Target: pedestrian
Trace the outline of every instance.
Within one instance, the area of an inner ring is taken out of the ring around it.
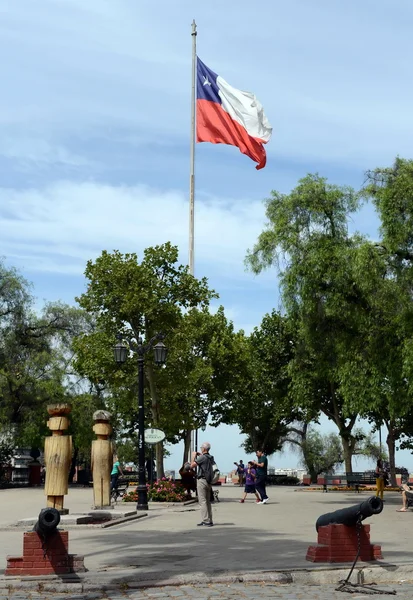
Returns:
[[[111,491],[117,488],[117,484],[119,476],[119,474],[123,476],[123,472],[121,468],[119,460],[117,455],[113,455],[113,467],[111,473]]]
[[[209,453],[211,446],[209,442],[204,442],[200,447],[201,452],[193,452],[192,457],[191,468],[197,468],[197,473],[196,477],[197,481],[197,493],[201,516],[201,522],[197,524],[200,526],[213,527],[211,497],[212,486],[210,482],[211,480],[213,458]]]
[[[196,492],[196,474],[195,470],[191,467],[189,463],[184,463],[184,464],[179,471],[181,478],[181,484],[184,488],[188,497],[191,498],[191,491]]]
[[[266,504],[269,499],[266,493],[267,470],[268,468],[268,460],[266,456],[262,450],[257,450],[256,453],[257,457],[257,461],[253,461],[253,463],[256,468],[256,483],[255,481],[256,490],[260,496],[260,500],[257,504]]]
[[[239,503],[244,503],[248,493],[254,493],[256,497],[256,503],[260,502],[260,498],[257,492],[255,483],[256,479],[256,471],[254,468],[253,462],[249,460],[247,468],[245,468],[245,483],[244,494]]]
[[[402,508],[398,509],[397,512],[408,512],[409,505],[410,504],[408,503],[413,501],[413,492],[412,488],[407,484],[409,483],[404,483],[401,485],[402,501]]]
[[[147,458],[145,465],[146,466],[147,476],[147,481],[151,483],[153,483],[154,479],[156,479],[155,476],[155,462],[153,458]]]
[[[385,472],[383,466],[382,460],[378,458],[375,472],[376,474],[376,487],[377,489],[376,494],[377,498],[379,495],[382,500],[383,500],[384,492],[384,478]]]
[[[245,466],[242,459],[238,462],[240,463],[233,462],[235,463],[233,464],[237,466],[237,473],[239,480],[238,482],[241,487],[244,483],[244,478]]]

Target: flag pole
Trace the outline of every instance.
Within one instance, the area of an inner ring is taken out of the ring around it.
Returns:
[[[189,272],[194,276],[194,229],[195,223],[194,214],[195,204],[194,206],[195,196],[195,136],[196,82],[196,45],[197,29],[195,20],[193,20],[191,33],[192,39],[192,83],[191,106],[191,121],[190,154],[190,177],[189,212]],[[196,432],[192,429],[189,461],[191,457],[191,452],[197,450],[196,445]]]
[[[192,21],[192,30],[191,34],[192,38],[192,84],[191,107],[191,127],[190,150],[190,192],[189,215],[189,270],[192,275],[194,275],[194,213],[195,179],[195,119],[196,97],[196,44],[197,30],[195,20]]]

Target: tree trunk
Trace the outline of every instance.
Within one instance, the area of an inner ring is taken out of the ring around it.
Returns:
[[[341,435],[342,444],[343,448],[343,453],[345,465],[345,469],[346,473],[352,473],[352,457],[354,449],[353,446],[352,442],[348,438]]]
[[[301,444],[301,449],[303,458],[303,462],[304,462],[311,479],[311,483],[317,483],[318,475],[319,474],[317,470],[311,457],[311,452],[308,451],[307,442],[304,438]]]
[[[155,429],[160,426],[160,408],[159,397],[155,383],[152,365],[149,364],[146,368],[146,376],[149,386],[151,397],[151,408],[153,425]],[[157,479],[160,479],[164,477],[164,465],[163,460],[164,456],[163,445],[164,444],[160,443],[155,445]]]
[[[349,420],[348,424],[345,423],[346,419],[343,418],[340,403],[337,397],[334,382],[330,382],[331,406],[330,410],[322,410],[323,413],[337,425],[342,442],[345,467],[346,473],[352,473],[352,458],[355,448],[355,440],[352,435],[352,431],[357,419],[357,415],[353,415]]]
[[[388,429],[388,433],[386,441],[388,447],[390,470],[390,482],[393,487],[397,485],[396,479],[395,448],[395,438],[396,438],[394,426],[392,420],[386,421],[386,425]]]
[[[312,483],[317,483],[319,473],[316,468],[314,463],[311,457],[311,452],[308,453],[307,442],[306,440],[302,443],[301,447],[303,459]]]
[[[164,464],[163,460],[164,458],[164,454],[163,443],[161,442],[155,445],[156,466],[156,470],[157,480],[161,479],[165,477],[164,468]]]
[[[345,471],[352,474],[352,456],[354,455],[355,447],[355,439],[352,437],[351,432],[354,426],[356,418],[352,418],[349,424],[345,425],[342,419],[337,415],[334,416],[333,414],[327,411],[322,411],[325,415],[335,423],[339,430],[339,434],[342,442],[343,452],[345,467]]]
[[[317,484],[318,478],[318,474],[314,468],[313,467],[308,469],[309,471],[309,472],[311,483]]]
[[[191,447],[191,431],[192,430],[188,429],[184,431],[184,441],[183,464],[187,462],[188,461],[188,457],[190,453]]]

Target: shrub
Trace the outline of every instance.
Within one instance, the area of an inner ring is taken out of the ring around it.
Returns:
[[[152,486],[148,486],[148,499],[158,502],[180,502],[184,500],[187,495],[185,490],[181,484],[166,479],[162,479],[153,483]]]
[[[155,482],[151,485],[147,483],[148,495],[148,500],[155,502],[181,502],[187,498],[186,491],[180,483],[176,483],[173,481],[168,480],[164,478]],[[137,502],[138,498],[137,490],[136,490],[124,495],[123,502]]]
[[[123,502],[134,502],[136,503],[138,499],[138,496],[136,491],[131,491],[123,496],[122,501]]]
[[[11,441],[7,439],[3,439],[5,440],[0,441],[0,481],[3,482],[5,474],[6,469],[13,455],[14,451],[14,447]]]

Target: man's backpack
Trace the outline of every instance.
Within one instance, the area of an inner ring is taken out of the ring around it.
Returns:
[[[220,475],[220,471],[215,461],[213,456],[209,456],[209,468],[205,470],[205,478],[208,484],[215,484],[218,482]]]

